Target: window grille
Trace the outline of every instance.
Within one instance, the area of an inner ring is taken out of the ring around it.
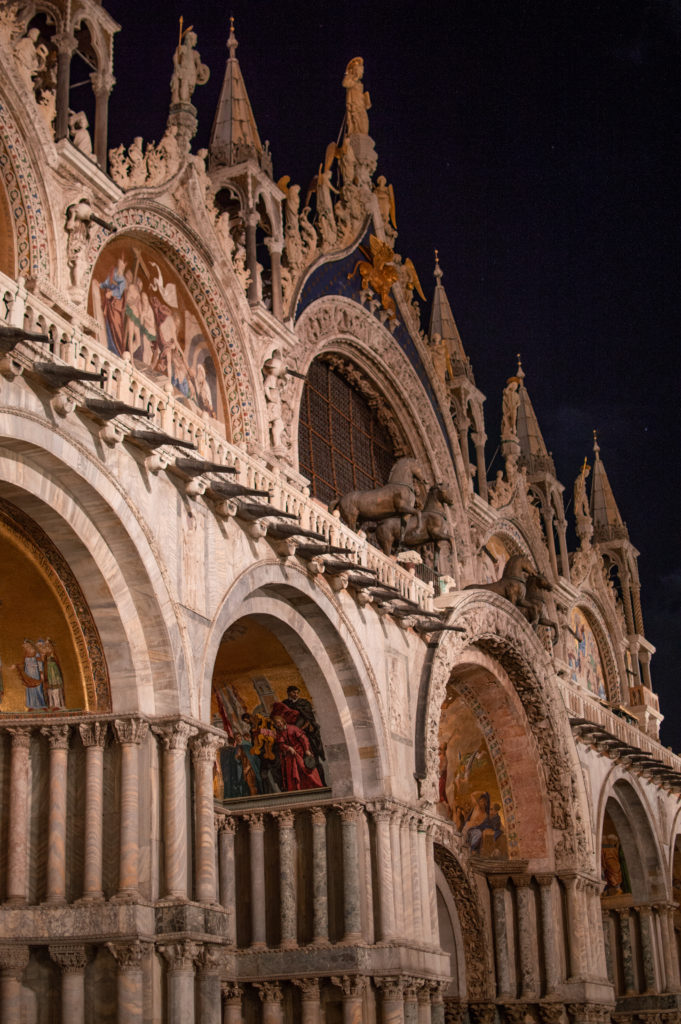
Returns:
[[[318,358],[311,365],[303,391],[299,427],[299,449],[300,471],[311,480],[312,495],[327,504],[348,491],[371,489],[385,484],[395,459],[391,437],[364,396],[347,382],[326,362]]]

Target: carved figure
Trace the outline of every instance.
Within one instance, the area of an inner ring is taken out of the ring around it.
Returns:
[[[303,248],[305,262],[308,262],[314,254],[317,248],[317,235],[309,219],[310,207],[306,205],[299,217],[299,225]]]
[[[217,218],[215,225],[215,230],[223,251],[227,257],[231,257],[234,247],[234,241],[231,233],[230,216],[228,211],[223,211]]]
[[[348,276],[349,280],[353,279],[359,269],[361,277],[363,290],[371,289],[379,294],[383,308],[388,312],[390,318],[394,320],[396,313],[395,302],[390,293],[392,287],[398,279],[398,273],[393,261],[394,253],[390,246],[379,240],[373,233],[370,237],[370,253],[360,246],[360,249],[368,259],[358,261],[353,270]]]
[[[340,497],[329,506],[331,511],[338,508],[344,522],[352,529],[356,529],[358,524],[367,521],[378,521],[397,516],[404,520],[403,534],[407,518],[417,507],[417,495],[413,485],[415,480],[425,483],[426,479],[416,459],[404,457],[397,460],[390,473],[388,483],[382,487],[364,491],[352,491]]]
[[[582,547],[587,546],[593,535],[593,525],[586,488],[586,481],[590,473],[590,467],[585,457],[583,466],[574,484],[573,497],[576,533],[581,542]]]
[[[247,255],[245,247],[239,243],[236,248],[233,258],[233,265],[235,273],[244,291],[248,290],[251,280],[251,271],[246,267]]]
[[[464,588],[465,590],[474,589],[482,589],[498,594],[517,606],[521,606],[525,599],[527,590],[528,577],[536,575],[535,570],[528,558],[523,555],[512,555],[505,566],[500,579],[494,582],[485,584],[471,584]]]
[[[147,176],[147,166],[144,152],[142,146],[143,141],[142,137],[135,137],[128,151],[128,160],[129,164],[128,179],[128,184],[133,187],[144,186]]]
[[[14,48],[14,53],[17,63],[17,68],[23,81],[32,93],[35,87],[35,79],[44,66],[47,51],[43,44],[41,50],[38,41],[40,32],[38,28],[31,28],[25,36],[18,40]]]
[[[396,228],[395,203],[394,191],[392,184],[388,184],[385,176],[380,175],[377,180],[374,189],[384,227],[391,234],[395,233],[391,230]]]
[[[71,141],[76,148],[87,156],[93,159],[93,152],[92,141],[88,130],[89,124],[87,116],[83,110],[77,113],[70,111],[68,121],[71,139]]]
[[[177,137],[177,125],[169,125],[159,143],[157,149],[165,160],[167,177],[171,177],[178,171],[180,164],[180,152]]]
[[[113,180],[121,187],[125,187],[128,181],[128,175],[130,166],[129,161],[125,153],[125,148],[122,143],[118,146],[109,150],[109,155],[110,173]]]
[[[170,83],[172,104],[185,103],[190,103],[196,86],[206,84],[210,75],[209,67],[201,63],[200,55],[196,50],[197,36],[189,27],[181,38],[173,57],[173,65],[174,69]]]
[[[317,215],[323,243],[327,247],[333,245],[336,240],[337,228],[331,196],[331,192],[338,194],[338,190],[331,184],[331,170],[324,168],[320,165],[316,180]]]
[[[364,71],[364,63],[362,57],[355,57],[348,62],[342,84],[346,91],[346,128],[347,134],[369,135],[369,121],[367,112],[371,107],[370,94],[364,90],[362,79]]]
[[[283,412],[281,389],[287,373],[287,368],[279,349],[275,349],[263,367],[265,397],[267,405],[267,414],[272,448],[276,450],[284,448],[284,439],[286,428]]]
[[[343,185],[346,186],[355,184],[357,161],[356,156],[348,138],[346,137],[341,147],[336,150],[336,155],[338,159],[340,168]]]
[[[290,267],[295,268],[301,264],[303,255],[299,221],[300,185],[289,185],[290,176],[286,175],[279,180],[277,184],[286,197],[285,204],[285,239],[287,260]]]
[[[517,436],[517,414],[520,402],[519,390],[520,384],[520,379],[515,376],[508,378],[506,387],[503,392],[502,403],[502,411],[501,434],[501,439],[515,439]]]
[[[408,517],[401,541],[402,547],[417,548],[429,543],[448,542],[453,552],[453,541],[447,522],[444,505],[453,505],[453,495],[450,489],[441,483],[435,483],[430,487],[423,509],[414,512]],[[385,519],[379,523],[375,535],[380,547],[386,555],[392,554],[394,547],[399,541],[402,534],[402,523],[399,517]]]

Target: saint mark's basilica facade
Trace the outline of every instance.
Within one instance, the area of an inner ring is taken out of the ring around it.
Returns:
[[[173,56],[167,128],[158,144],[136,137],[110,149],[107,121],[116,23],[96,0],[15,0],[0,8],[0,214],[0,1020],[5,1024],[444,1024],[657,1024],[681,1020],[681,760],[658,742],[661,716],[652,684],[634,547],[613,495],[597,439],[573,487],[574,533],[520,364],[505,385],[500,435],[489,421],[435,261],[433,281],[420,281],[411,259],[396,250],[394,195],[376,159],[361,57],[338,69],[339,140],[327,148],[308,196],[288,177],[274,181],[268,145],[262,145],[231,32],[208,150],[191,151],[197,125],[192,96],[209,78],[194,30],[183,31]],[[92,97],[87,112],[69,109],[70,84],[85,64]],[[503,470],[487,471],[486,432],[501,451]],[[418,310],[425,293],[432,305],[427,326]]]

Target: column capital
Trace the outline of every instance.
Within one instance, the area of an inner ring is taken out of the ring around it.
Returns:
[[[198,735],[190,742],[192,757],[195,764],[199,762],[206,762],[211,763],[214,761],[218,748],[226,744],[227,738],[225,734],[224,740],[214,734],[205,732]]]
[[[168,969],[172,971],[186,971],[193,970],[194,964],[202,950],[201,944],[190,940],[183,940],[176,942],[158,944],[157,949],[167,962]]]
[[[222,834],[223,833],[234,835],[237,827],[237,820],[233,817],[225,815],[218,815],[216,818],[218,832]]]
[[[372,804],[367,807],[371,814],[372,818],[375,822],[389,822],[393,814],[393,809],[383,804]]]
[[[77,945],[70,944],[66,945],[50,945],[48,948],[49,954],[52,960],[57,963],[63,973],[80,973],[84,971],[88,961],[88,951],[86,946],[82,945]]]
[[[89,75],[93,90],[96,96],[101,95],[108,96],[111,92],[113,87],[116,83],[116,79],[108,68],[105,68],[92,73]]]
[[[80,723],[78,727],[80,736],[84,747],[91,747],[96,746],[104,748],[108,734],[108,723],[99,721]]]
[[[404,981],[404,995],[405,1001],[413,1002],[417,1001],[418,992],[422,984],[422,980],[414,977],[407,977]]]
[[[237,982],[229,980],[221,982],[221,992],[224,999],[227,1003],[241,1003],[243,992],[243,990]]]
[[[538,884],[542,888],[547,888],[551,886],[554,882],[556,876],[551,874],[535,874],[534,877]]]
[[[227,951],[224,946],[217,944],[205,942],[198,951],[197,960],[198,965],[204,974],[220,974],[224,968],[227,955]]]
[[[331,978],[332,983],[341,988],[343,995],[347,998],[359,998],[363,996],[366,985],[366,977],[357,975],[345,975],[341,976],[335,976]]]
[[[608,1005],[592,1003],[569,1003],[566,1007],[570,1016],[576,1023],[583,1024],[609,1024],[613,1007]]]
[[[260,998],[263,1003],[270,1003],[281,1004],[283,1001],[283,994],[280,982],[276,981],[264,982],[254,983],[254,987],[258,990]]]
[[[320,995],[320,989],[319,978],[315,977],[307,978],[294,978],[290,979],[292,983],[301,990],[302,1002],[308,1002],[319,1003]]]
[[[326,824],[326,810],[322,807],[314,807],[310,809],[310,815],[313,826],[321,826]]]
[[[617,907],[613,908],[621,920],[626,920],[630,919],[631,915],[632,907],[628,906],[624,907]]]
[[[260,832],[264,832],[265,825],[264,820],[264,813],[249,813],[244,815],[243,814],[243,819],[248,822],[250,832],[251,831]]]
[[[41,735],[47,738],[51,749],[57,749],[66,750],[69,746],[69,741],[70,727],[67,725],[49,725],[40,728]]]
[[[283,239],[276,239],[270,235],[269,237],[265,238],[265,244],[270,252],[270,254],[275,253],[282,253],[284,245]]]
[[[466,1004],[453,999],[449,999],[445,1001],[445,1018],[446,1024],[463,1024],[466,1008]]]
[[[295,817],[293,812],[289,809],[284,809],[270,812],[272,818],[277,821],[279,829],[294,829]]]
[[[338,812],[343,823],[348,822],[356,822],[364,808],[363,805],[357,802],[350,802],[346,803],[333,805]]]
[[[395,1001],[399,1001],[403,999],[404,989],[404,979],[399,976],[388,976],[378,977],[374,976],[374,982],[383,995],[384,999]]]
[[[496,1016],[496,1008],[494,1003],[483,1002],[477,1003],[469,1003],[468,1010],[469,1016],[471,1020],[471,1024],[493,1024]]]
[[[148,731],[148,721],[133,717],[122,719],[116,719],[113,724],[118,743],[122,745],[139,745],[146,738]]]
[[[512,879],[513,883],[516,888],[526,888],[530,886],[532,881],[532,875],[525,873],[518,874],[513,874]]]
[[[528,1008],[527,1004],[523,1003],[512,1003],[508,1004],[503,1004],[500,1008],[503,1012],[503,1018],[506,1024],[525,1024]]]
[[[12,749],[20,749],[28,751],[30,743],[32,729],[27,726],[12,726],[6,730],[12,737]]]
[[[562,1024],[564,1011],[564,1004],[556,1002],[552,1003],[549,1002],[545,1003],[538,1003],[538,1012],[542,1024]]]
[[[14,977],[19,980],[28,964],[30,951],[28,945],[12,944],[0,944],[0,972],[6,975]]]
[[[490,887],[493,891],[506,889],[509,877],[507,874],[492,874],[487,876],[487,881]]]
[[[55,34],[52,40],[56,46],[60,55],[71,56],[76,49],[78,44],[77,41],[73,35],[66,32]]]
[[[140,970],[143,956],[147,953],[150,944],[137,941],[119,943],[117,942],[110,942],[106,943],[106,947],[116,961],[120,970]]]
[[[198,729],[183,721],[156,724],[152,725],[152,732],[159,737],[164,749],[169,750],[186,750],[189,739],[197,734]]]

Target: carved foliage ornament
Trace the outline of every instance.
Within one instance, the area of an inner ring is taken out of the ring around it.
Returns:
[[[434,850],[435,861],[442,871],[455,902],[464,939],[467,985],[469,996],[473,999],[482,999],[487,995],[488,981],[487,951],[484,937],[485,933],[484,918],[477,894],[456,858],[443,847],[435,843]]]

